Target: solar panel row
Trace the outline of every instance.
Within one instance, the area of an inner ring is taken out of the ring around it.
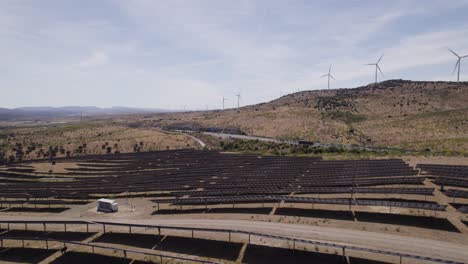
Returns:
[[[296,194],[334,194],[357,193],[394,194],[404,194],[427,195],[432,195],[435,188],[388,188],[378,187],[374,188],[370,187],[304,187],[300,186],[294,187],[289,187],[287,186],[282,188],[253,187],[243,188],[234,188],[227,190],[204,190],[188,191],[172,192],[173,195],[177,197],[186,196],[196,197],[209,196],[234,195],[261,194],[289,194],[294,192]]]
[[[457,197],[464,198],[468,198],[468,191],[455,189],[448,189],[448,190],[444,192],[444,194],[450,197]]]
[[[440,176],[456,178],[463,178],[468,179],[468,166],[456,165],[450,165],[428,164],[418,164],[416,167],[420,169],[429,175],[436,176],[436,177]]]
[[[291,196],[269,195],[248,195],[244,196],[229,196],[217,197],[195,198],[162,199],[156,199],[152,201],[159,204],[164,203],[168,203],[176,205],[195,205],[218,204],[258,203],[279,203],[283,201],[287,203],[299,203],[322,204],[350,205],[371,206],[379,206],[392,207],[409,208],[430,210],[443,211],[445,210],[446,206],[435,203],[402,202],[383,200],[375,200],[353,199],[342,198],[338,199],[334,198],[322,198],[300,197]]]

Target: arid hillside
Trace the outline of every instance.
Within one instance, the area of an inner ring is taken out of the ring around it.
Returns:
[[[146,114],[109,117],[101,119],[89,119],[82,123],[74,120],[70,123],[42,125],[19,125],[14,122],[3,124],[9,126],[0,129],[0,155],[2,160],[15,160],[98,154],[188,148],[201,148],[191,137],[161,130],[186,129],[220,131],[286,139],[299,139],[329,143],[381,147],[393,147],[406,149],[427,150],[456,154],[468,155],[468,82],[459,83],[441,82],[418,82],[398,80],[391,80],[377,84],[357,88],[315,91],[305,91],[287,95],[270,102],[242,107],[239,112],[235,109],[193,112]],[[219,146],[218,139],[212,145],[210,137],[201,137],[210,146]]]
[[[234,109],[211,111],[164,114],[155,114],[147,116],[135,116],[119,120],[136,126],[181,128],[194,127],[210,128],[210,127],[235,129],[253,135],[289,139],[301,139],[331,143],[353,144],[373,146],[392,147],[421,150],[426,148],[437,151],[468,153],[468,82],[457,83],[449,82],[420,82],[400,80],[390,80],[357,88],[313,91],[306,91],[290,94],[273,101],[241,108],[239,112]]]
[[[80,123],[71,123],[43,126],[13,127],[0,129],[0,163],[3,161],[14,161],[60,157],[73,157],[85,155],[152,151],[172,149],[195,148],[200,148],[199,144],[186,136],[166,132],[155,129],[134,128],[124,125],[119,125],[107,120],[99,120]]]

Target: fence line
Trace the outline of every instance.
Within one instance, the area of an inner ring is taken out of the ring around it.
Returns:
[[[192,231],[192,236],[194,231],[215,232],[228,234],[230,243],[231,234],[239,234],[248,235],[249,239],[249,245],[252,237],[253,236],[293,242],[294,249],[296,243],[301,243],[313,245],[329,247],[342,249],[344,256],[346,250],[351,250],[378,254],[399,257],[401,263],[403,258],[413,259],[436,263],[449,264],[463,264],[463,262],[459,262],[410,254],[403,253],[385,250],[381,250],[335,243],[310,240],[283,236],[273,235],[255,232],[250,232],[241,230],[223,229],[192,227],[183,227],[160,225],[132,224],[101,221],[42,221],[0,220],[0,224],[3,223],[12,224],[25,224],[27,230],[27,224],[43,224],[45,229],[46,224],[72,224],[77,224],[94,225],[92,224],[102,225],[105,233],[106,226],[123,226],[128,227],[131,231],[131,227],[135,227],[151,229],[158,229],[159,235],[162,229],[183,230]]]
[[[121,251],[123,254],[125,259],[127,259],[127,253],[141,254],[160,258],[160,262],[162,263],[163,259],[167,258],[186,261],[190,261],[205,264],[222,264],[222,262],[217,262],[209,260],[204,260],[191,258],[174,256],[162,254],[146,252],[129,249],[125,249],[114,247],[98,245],[91,244],[74,241],[65,240],[48,238],[43,238],[33,237],[35,238],[27,237],[0,237],[0,246],[3,247],[5,242],[5,240],[22,241],[24,247],[24,241],[46,241],[46,246],[48,249],[48,242],[51,241],[56,242],[63,243],[64,247],[68,244],[74,245],[85,246],[91,248],[93,253],[95,248],[105,249],[112,250]]]

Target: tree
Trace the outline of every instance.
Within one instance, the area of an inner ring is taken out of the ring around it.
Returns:
[[[134,150],[134,152],[140,152],[141,150],[140,146],[137,144],[135,144],[133,148]]]
[[[22,149],[23,148],[18,148],[16,151],[16,156],[18,160],[22,160],[24,153]]]
[[[53,148],[51,148],[50,151],[50,158],[52,158],[56,157],[57,151],[57,149]]]

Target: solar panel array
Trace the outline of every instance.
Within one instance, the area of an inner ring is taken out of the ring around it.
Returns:
[[[445,191],[444,194],[450,197],[468,198],[468,191],[455,189],[449,189]]]
[[[434,177],[435,179],[434,183],[440,185],[452,186],[463,187],[468,188],[468,166],[456,165],[450,165],[428,164],[418,164],[416,167],[420,169],[430,177]]]
[[[109,197],[131,193],[135,195],[144,195],[150,193],[156,196],[176,196],[188,195],[196,197],[236,195],[281,195],[293,193],[366,193],[431,195],[434,189],[429,188],[420,188],[413,185],[421,185],[426,177],[416,176],[417,172],[400,159],[323,161],[318,157],[301,157],[259,156],[251,154],[229,154],[216,151],[176,150],[170,151],[93,156],[69,159],[57,159],[57,161],[77,162],[80,167],[68,169],[68,173],[57,173],[43,174],[29,171],[2,171],[0,177],[0,182],[5,188],[0,189],[0,197],[9,198],[32,199],[45,199],[53,197],[58,200],[69,199],[94,199],[98,197]],[[411,185],[404,188],[400,186],[393,188],[389,185]]]
[[[467,180],[454,178],[439,177],[433,182],[438,185],[450,186],[454,186],[468,188],[468,178]]]
[[[424,171],[428,174],[430,175],[439,177],[440,176],[446,177],[457,178],[468,179],[468,166],[454,165],[449,165],[429,164],[418,164],[417,167],[418,168]]]
[[[1,243],[2,245],[8,241],[13,241],[17,242],[21,241],[23,243],[32,241],[35,242],[39,241],[50,242],[58,242],[65,247],[71,245],[73,245],[88,248],[88,250],[94,252],[91,254],[96,254],[94,249],[101,249],[101,250],[117,252],[119,251],[124,254],[124,259],[122,259],[121,263],[127,263],[127,253],[131,253],[144,256],[157,257],[161,259],[160,263],[163,263],[163,258],[166,263],[170,263],[175,260],[177,264],[178,263],[185,263],[183,262],[191,263],[214,264],[222,264],[222,262],[210,260],[201,259],[188,256],[179,256],[172,254],[163,254],[156,252],[151,252],[131,249],[113,246],[108,246],[100,245],[93,243],[87,243],[62,239],[34,237],[8,237],[4,238],[0,237]],[[131,261],[128,263],[132,263],[135,261]],[[68,250],[73,252],[73,249]],[[27,243],[28,246],[31,243]]]

